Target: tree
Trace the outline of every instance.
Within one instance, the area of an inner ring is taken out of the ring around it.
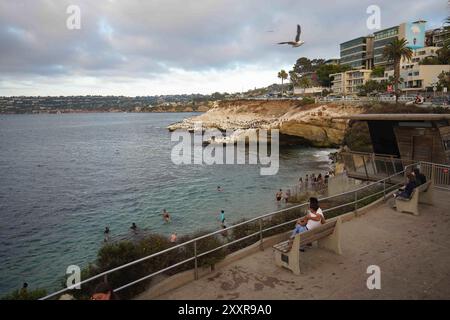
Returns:
[[[308,88],[311,84],[311,82],[309,78],[307,77],[301,77],[301,78],[298,83],[301,88]]]
[[[376,66],[378,67],[374,67],[372,70],[371,76],[374,77],[383,77],[384,75],[385,68],[381,66]]]
[[[332,74],[346,71],[350,70],[350,67],[346,65],[338,65],[334,64],[328,65],[323,64],[318,67],[318,68],[316,72],[317,74],[318,80],[321,86],[328,87],[330,87],[332,79],[330,79],[330,74]]]
[[[380,82],[373,80],[368,80],[365,84],[358,87],[359,93],[359,95],[366,95],[366,96],[386,91],[388,83],[388,81],[384,80],[380,81]]]
[[[446,87],[446,88],[450,88],[450,72],[445,72],[443,71],[438,77],[438,84],[441,88]]]
[[[282,88],[282,94],[283,92],[283,81],[287,79],[288,77],[288,75],[285,70],[282,69],[279,73],[278,71],[278,78],[280,78],[282,83],[281,82]]]
[[[298,74],[306,73],[307,72],[311,72],[315,71],[313,65],[312,61],[305,57],[302,57],[298,59],[297,60],[293,67],[293,71]]]
[[[411,49],[407,47],[407,39],[400,39],[396,38],[391,42],[386,45],[384,49],[383,56],[389,61],[393,62],[394,66],[394,86],[396,103],[398,102],[399,92],[398,85],[400,82],[400,63],[402,58],[409,61],[412,57],[413,53]]]
[[[299,80],[302,78],[293,70],[289,71],[289,77],[291,82],[293,86],[297,86],[299,84]]]

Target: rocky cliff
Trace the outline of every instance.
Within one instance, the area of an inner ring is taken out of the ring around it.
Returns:
[[[339,116],[358,113],[362,111],[359,107],[332,104],[322,105],[313,104],[307,105],[302,105],[302,101],[292,100],[236,100],[216,102],[208,112],[198,116],[186,119],[181,122],[167,126],[170,131],[178,129],[193,130],[195,122],[201,122],[204,128],[216,128],[223,131],[230,129],[235,130],[239,129],[243,132],[254,129],[280,129],[281,139],[287,139],[298,138],[298,140],[315,147],[338,147],[342,142],[347,124],[347,120],[335,119]]]

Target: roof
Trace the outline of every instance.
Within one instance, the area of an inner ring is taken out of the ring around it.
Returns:
[[[418,114],[359,114],[344,116],[336,117],[339,119],[347,119],[352,120],[369,121],[367,120],[374,121],[431,121],[446,120],[450,120],[450,114],[422,114],[416,113]]]

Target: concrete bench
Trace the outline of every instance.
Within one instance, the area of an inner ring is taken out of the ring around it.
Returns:
[[[341,253],[340,235],[341,219],[340,217],[334,218],[322,225],[314,229],[297,234],[294,239],[292,247],[290,248],[288,239],[273,246],[275,257],[275,262],[277,266],[286,268],[290,270],[296,275],[300,275],[300,249],[306,245],[311,243],[317,240],[319,248],[324,248],[332,251],[340,255]]]
[[[415,188],[411,194],[410,198],[396,197],[395,202],[396,210],[400,212],[407,212],[412,213],[415,215],[419,215],[418,204],[421,203],[433,205],[433,186],[431,181],[427,181],[427,182]]]

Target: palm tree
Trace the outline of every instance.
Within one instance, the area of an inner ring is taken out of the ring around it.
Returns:
[[[282,69],[279,73],[278,71],[278,78],[281,78],[282,86],[282,95],[283,93],[283,81],[287,79],[288,77],[288,75],[285,70]]]
[[[407,43],[407,39],[400,39],[396,38],[385,46],[383,54],[388,61],[392,61],[394,65],[394,86],[396,101],[397,104],[399,95],[398,89],[398,85],[400,81],[400,63],[403,58],[409,61],[412,57],[413,53],[410,48],[406,47]]]

